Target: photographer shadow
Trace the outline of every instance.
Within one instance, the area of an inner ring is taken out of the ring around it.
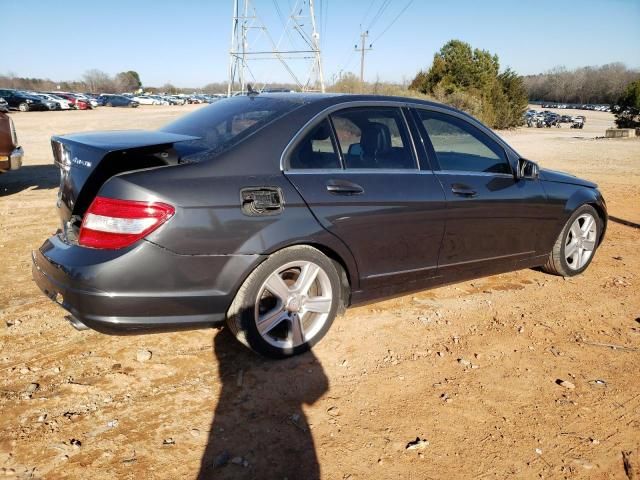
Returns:
[[[218,363],[219,375],[222,386],[213,419],[206,448],[202,457],[198,479],[299,479],[312,480],[320,478],[320,469],[309,425],[301,407],[315,403],[328,389],[328,379],[312,351],[286,360],[270,360],[256,355],[243,346],[225,328],[216,334],[214,341],[214,353]]]

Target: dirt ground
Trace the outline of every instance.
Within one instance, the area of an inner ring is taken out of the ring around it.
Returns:
[[[23,169],[0,176],[0,432],[0,476],[23,478],[160,479],[197,478],[203,456],[208,478],[345,479],[522,478],[638,479],[640,470],[640,139],[597,140],[612,123],[612,114],[588,111],[585,130],[524,128],[501,133],[522,155],[549,167],[570,172],[600,183],[612,217],[605,242],[585,274],[569,280],[530,270],[489,277],[353,309],[337,319],[327,337],[309,354],[278,363],[259,358],[236,344],[224,329],[114,338],[91,331],[77,332],[64,320],[65,312],[43,296],[31,281],[30,252],[59,227],[55,207],[58,173],[51,164],[49,137],[55,133],[102,129],[156,128],[176,116],[199,107],[148,107],[135,110],[102,108],[94,111],[14,113],[13,117],[27,157]]]

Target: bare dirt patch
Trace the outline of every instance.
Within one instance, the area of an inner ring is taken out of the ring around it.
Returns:
[[[225,331],[208,330],[132,337],[111,337],[92,332],[75,332],[64,319],[64,312],[43,296],[31,281],[29,253],[59,226],[55,207],[58,173],[51,164],[49,135],[80,130],[154,128],[195,107],[143,107],[137,110],[103,108],[88,112],[16,113],[13,117],[27,156],[24,169],[0,176],[0,286],[0,474],[22,478],[196,478],[203,456],[211,478],[367,479],[374,478],[631,478],[640,475],[640,255],[640,140],[596,140],[612,122],[611,114],[588,111],[585,130],[522,128],[501,134],[522,154],[546,167],[568,171],[600,183],[612,217],[605,242],[586,274],[567,280],[528,270],[472,281],[349,310],[311,354],[278,363],[261,359],[237,345]]]

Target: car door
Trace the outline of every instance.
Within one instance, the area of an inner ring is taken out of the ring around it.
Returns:
[[[372,106],[341,109],[318,121],[305,133],[287,158],[285,174],[298,190],[320,223],[349,247],[357,263],[362,290],[369,290],[396,285],[395,291],[417,287],[423,282],[436,277],[438,256],[444,228],[444,192],[430,168],[420,169],[410,131],[401,108],[388,106]]]
[[[538,181],[517,178],[505,150],[498,142],[462,116],[429,109],[414,109],[416,119],[435,167],[435,174],[442,184],[447,202],[446,226],[439,262],[440,272],[446,276],[468,270],[476,270],[480,272],[498,271],[511,268],[519,262],[535,256],[538,236],[538,227],[542,224],[546,201],[546,197]]]

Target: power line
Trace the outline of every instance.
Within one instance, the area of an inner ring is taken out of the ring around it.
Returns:
[[[391,0],[383,0],[383,2],[378,10],[378,11],[367,28],[366,29],[366,30],[370,30],[374,27],[377,22],[381,17],[385,10],[387,9],[391,2]]]
[[[369,5],[365,13],[365,14],[360,23],[360,27],[362,28],[362,26],[365,22],[373,6],[376,2],[376,0],[372,0],[369,4]]]
[[[399,13],[392,21],[372,42],[373,43],[374,43],[384,35],[395,23],[409,7],[413,2],[415,0],[409,0],[407,4],[405,6]]]

